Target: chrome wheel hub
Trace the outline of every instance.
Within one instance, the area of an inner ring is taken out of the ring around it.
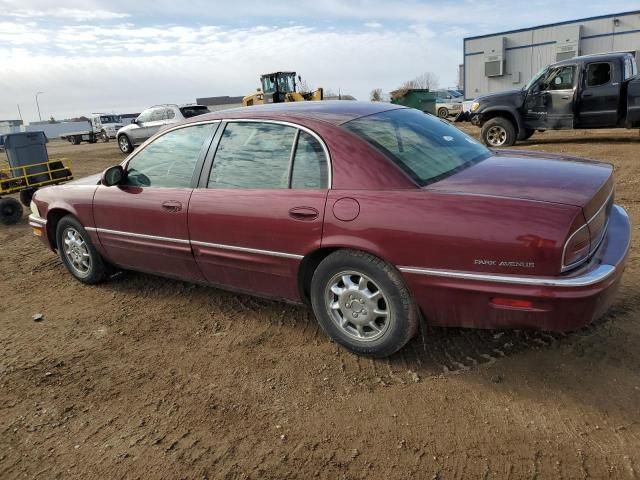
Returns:
[[[341,331],[352,338],[361,341],[372,341],[378,339],[385,333],[389,326],[390,312],[389,304],[382,290],[366,275],[353,271],[344,271],[334,276],[329,283],[325,295],[327,309],[332,320]]]
[[[490,128],[487,133],[487,140],[490,145],[495,146],[500,146],[504,144],[506,140],[507,136],[506,130],[502,127],[497,125]]]
[[[121,137],[119,141],[121,149],[126,152],[129,148],[127,139],[125,137]]]
[[[78,275],[83,276],[87,275],[91,269],[91,259],[87,245],[85,241],[78,231],[71,227],[67,227],[63,233],[63,252],[71,267]]]

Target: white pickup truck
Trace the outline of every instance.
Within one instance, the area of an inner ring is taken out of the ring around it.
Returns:
[[[95,143],[100,139],[107,143],[111,138],[115,138],[118,130],[123,127],[121,118],[117,115],[102,113],[95,113],[90,116],[88,121],[90,126],[88,130],[84,131],[69,133],[61,136],[60,138],[68,140],[72,144],[77,145],[84,141],[90,143]]]

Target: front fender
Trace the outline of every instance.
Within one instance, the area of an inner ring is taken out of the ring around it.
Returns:
[[[525,131],[524,124],[519,111],[513,107],[501,105],[502,106],[489,106],[474,114],[474,115],[478,120],[480,124],[484,123],[485,119],[492,118],[498,116],[503,116],[510,119],[514,122],[519,134]]]

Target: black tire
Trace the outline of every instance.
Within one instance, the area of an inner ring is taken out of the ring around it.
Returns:
[[[110,139],[108,134],[104,129],[101,133],[101,138],[104,143],[108,143]]]
[[[437,116],[440,118],[444,119],[448,118],[449,114],[448,108],[442,107],[437,110]]]
[[[93,245],[88,234],[78,220],[70,215],[67,215],[58,222],[56,230],[56,243],[59,254],[65,266],[72,276],[82,283],[91,284],[99,283],[106,278],[107,269],[104,261]],[[65,239],[71,241],[67,248]],[[77,242],[78,238],[82,243]]]
[[[24,190],[20,191],[19,195],[20,201],[25,207],[30,207],[31,201],[37,189],[26,189],[28,190]]]
[[[516,139],[516,128],[510,120],[504,117],[493,117],[483,124],[481,132],[481,138],[484,144],[492,148],[514,146]]]
[[[81,143],[81,139],[79,137],[75,136],[73,136],[72,138],[71,136],[70,142],[74,145],[79,145]]]
[[[328,336],[347,349],[355,353],[375,357],[386,357],[398,351],[416,334],[418,323],[418,310],[405,285],[400,273],[394,268],[382,260],[368,253],[346,249],[334,252],[322,261],[314,272],[311,284],[311,303],[318,322]],[[354,285],[346,289],[347,283],[342,280],[346,275]],[[371,315],[372,311],[376,313],[387,313],[384,317]],[[360,287],[360,280],[364,280],[364,289]],[[332,286],[337,289],[343,291],[338,294]],[[375,300],[375,292],[380,292]],[[357,326],[358,322],[367,324]],[[375,324],[375,329],[370,326]]]
[[[522,138],[518,139],[521,140],[526,140],[530,138],[535,132],[535,129],[525,129],[523,133]]]
[[[133,151],[133,147],[131,142],[127,136],[123,134],[118,137],[118,142],[117,142],[120,149],[123,154],[129,154]]]
[[[19,201],[14,198],[10,197],[7,197],[0,199],[0,223],[4,225],[12,225],[17,223],[21,220],[23,213],[23,208]]]

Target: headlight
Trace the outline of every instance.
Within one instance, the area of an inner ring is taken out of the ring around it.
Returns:
[[[478,110],[480,106],[479,102],[473,102],[472,106],[471,107],[471,111],[474,112]]]
[[[33,215],[38,218],[41,218],[41,216],[37,206],[35,202],[32,200],[30,203],[30,209]]]

